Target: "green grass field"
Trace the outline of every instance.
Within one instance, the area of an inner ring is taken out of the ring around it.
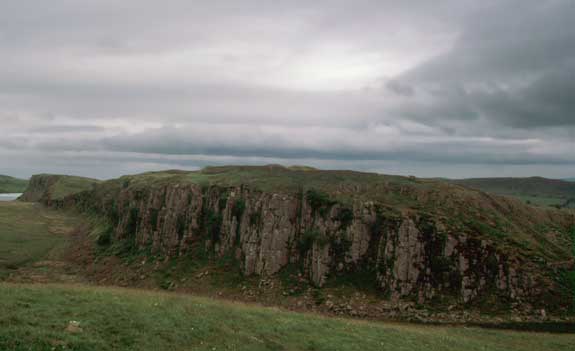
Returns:
[[[66,235],[73,227],[78,219],[70,215],[44,208],[38,204],[17,202],[0,202],[0,281],[16,269],[39,260],[44,259],[65,245]]]
[[[573,350],[575,334],[545,334],[458,327],[443,327],[375,322],[364,322],[324,317],[182,295],[122,289],[55,285],[22,285],[0,284],[0,343],[0,349],[5,350],[248,350],[473,350]],[[72,320],[78,322],[80,330],[66,330]]]

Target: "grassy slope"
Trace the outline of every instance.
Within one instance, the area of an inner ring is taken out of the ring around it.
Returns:
[[[51,200],[57,200],[62,199],[68,195],[92,189],[93,185],[101,182],[95,179],[75,176],[63,176],[52,186],[51,193]]]
[[[23,193],[26,188],[28,184],[27,180],[10,177],[8,176],[0,175],[0,193]]]
[[[575,184],[563,181],[540,178],[493,178],[446,181],[435,179],[427,179],[350,171],[324,171],[300,166],[287,168],[275,165],[267,166],[236,166],[208,167],[200,171],[192,172],[176,171],[153,172],[119,178],[116,182],[133,186],[145,187],[173,183],[194,183],[208,186],[214,184],[226,186],[246,185],[259,190],[271,192],[296,192],[312,188],[327,192],[341,201],[348,201],[352,198],[376,200],[392,206],[407,207],[420,206],[427,198],[414,199],[416,193],[425,193],[433,195],[444,193],[471,195],[468,190],[456,185],[462,185],[495,194],[523,197],[538,197],[546,203],[553,203],[575,197]],[[439,195],[428,200],[439,199]]]
[[[15,269],[45,258],[50,252],[65,243],[65,234],[70,231],[75,223],[75,218],[63,213],[46,209],[37,204],[16,202],[0,202],[0,281]]]
[[[567,284],[571,289],[573,293],[572,292],[573,302],[573,309],[575,312],[575,269],[573,269],[573,270],[565,272],[566,279],[565,279]],[[575,228],[574,226],[571,232],[571,248],[574,258],[575,256]]]
[[[153,172],[119,178],[118,181],[129,181],[130,185],[143,186],[168,184],[173,182],[228,186],[246,185],[254,189],[269,192],[288,192],[293,193],[310,188],[322,190],[337,195],[341,195],[342,201],[351,196],[373,199],[381,199],[385,194],[374,192],[374,187],[391,186],[409,186],[427,189],[444,185],[435,181],[405,177],[350,171],[326,171],[300,166],[289,168],[276,165],[266,166],[234,166],[208,167],[202,170],[193,172],[176,171]],[[398,206],[404,199],[395,199]],[[384,198],[391,203],[395,200],[391,198]]]
[[[513,196],[525,202],[529,202],[533,204],[545,206],[556,205],[562,205],[569,199],[575,199],[575,184],[563,180],[549,179],[538,177],[532,177],[530,178],[482,178],[455,180],[451,181],[453,183],[475,188],[483,191],[500,195]]]
[[[195,297],[118,289],[71,286],[36,286],[0,284],[0,329],[0,349],[5,350],[195,350],[571,350],[575,342],[575,334],[557,335],[457,327],[438,327],[385,323],[361,322],[280,311],[275,309],[230,303]],[[80,322],[81,332],[72,333],[65,330],[70,321]]]
[[[92,189],[94,185],[100,182],[100,180],[76,176],[62,175],[40,174],[32,177],[29,184],[24,193],[19,200],[33,202],[48,200],[60,200],[69,195]]]

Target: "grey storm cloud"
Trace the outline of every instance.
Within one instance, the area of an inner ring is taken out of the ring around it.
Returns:
[[[56,0],[48,2],[0,0],[0,170],[23,175],[50,170],[89,175],[91,171],[102,177],[160,168],[196,168],[207,164],[240,163],[307,163],[326,168],[351,168],[428,176],[466,176],[507,174],[524,175],[572,176],[575,172],[575,25],[575,6],[568,0],[535,1],[517,0],[493,1],[356,1],[332,0],[275,2],[265,1],[166,1]]]
[[[392,92],[402,96],[406,96],[410,97],[414,95],[415,93],[413,87],[407,84],[401,83],[400,81],[394,80],[389,80],[386,84],[387,89],[388,89]]]
[[[575,27],[570,25],[575,17],[575,6],[569,1],[534,2],[525,7],[525,2],[511,1],[479,11],[465,25],[461,35],[456,41],[452,49],[412,69],[401,76],[403,80],[423,90],[427,90],[434,96],[432,107],[444,113],[426,113],[423,109],[407,108],[408,114],[417,109],[417,118],[424,119],[460,118],[466,120],[481,118],[489,119],[496,125],[504,125],[520,128],[527,128],[551,126],[575,126],[575,75]]]

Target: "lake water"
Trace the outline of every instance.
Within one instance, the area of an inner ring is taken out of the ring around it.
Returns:
[[[0,194],[0,201],[10,201],[14,200],[23,194],[19,193],[9,193],[7,194]]]

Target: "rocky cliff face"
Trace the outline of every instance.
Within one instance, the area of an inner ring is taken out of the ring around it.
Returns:
[[[48,195],[48,191],[58,179],[58,176],[54,175],[36,175],[31,178],[27,188],[25,192],[20,196],[19,200],[27,202],[46,202]]]
[[[423,303],[445,298],[465,303],[474,302],[492,296],[503,302],[528,301],[536,306],[561,297],[560,288],[544,265],[527,258],[516,250],[506,249],[494,240],[454,225],[449,217],[428,214],[424,211],[398,210],[376,201],[357,199],[344,203],[334,200],[326,193],[310,189],[305,191],[276,193],[258,190],[244,185],[226,186],[171,182],[152,186],[131,186],[129,179],[104,183],[94,189],[66,197],[60,205],[96,212],[111,222],[111,241],[169,256],[195,255],[207,252],[220,257],[227,256],[235,258],[245,275],[273,275],[289,266],[298,268],[318,287],[334,277],[359,274],[369,279],[390,299],[410,299]]]

